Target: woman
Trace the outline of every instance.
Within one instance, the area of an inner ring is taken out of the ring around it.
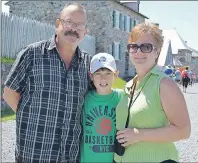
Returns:
[[[124,97],[127,97],[128,102],[126,102],[126,98],[122,98],[116,109],[116,126],[118,130],[116,139],[125,147],[125,151],[122,156],[114,155],[115,162],[179,162],[178,154],[173,142],[183,139],[189,138],[191,129],[189,117],[186,104],[182,93],[175,82],[169,78],[162,72],[156,66],[163,42],[161,31],[158,27],[150,23],[142,23],[133,28],[129,38],[129,43],[127,47],[132,64],[136,67],[137,74],[134,78],[126,84],[125,92],[126,92]],[[125,114],[128,110],[128,106],[130,110],[128,127],[125,129],[126,118]],[[132,85],[136,88],[134,90],[133,101],[130,107],[129,106],[131,95],[133,91]],[[136,83],[136,87],[132,84]]]

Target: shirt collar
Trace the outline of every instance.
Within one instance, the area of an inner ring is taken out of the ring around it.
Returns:
[[[56,44],[55,40],[57,35],[53,35],[48,41],[48,47],[46,47],[48,51],[49,50],[50,51],[51,50],[55,48],[56,48]],[[78,45],[75,52],[75,54],[78,58],[83,59],[83,56],[85,55],[83,55],[81,50],[80,49]]]
[[[154,74],[155,75],[159,75],[157,74],[161,73],[158,67],[157,66],[157,65],[153,67],[144,77],[140,82],[137,87],[136,89],[137,89],[141,88],[150,76],[150,75]],[[130,94],[130,88],[131,88],[133,83],[135,79],[136,77],[137,79],[137,74],[133,79],[126,83],[125,88],[125,92],[128,94]]]

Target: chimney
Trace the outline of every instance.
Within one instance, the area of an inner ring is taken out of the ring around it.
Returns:
[[[140,0],[134,0],[132,1],[120,1],[122,4],[137,12],[139,12],[139,8]]]

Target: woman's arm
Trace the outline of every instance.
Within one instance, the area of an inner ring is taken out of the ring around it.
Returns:
[[[190,121],[188,112],[185,100],[183,95],[176,83],[170,79],[166,78],[161,79],[160,89],[160,93],[161,103],[165,112],[166,115],[170,123],[168,126],[162,128],[152,129],[127,129],[117,132],[118,138],[125,138],[126,142],[127,140],[129,145],[137,142],[139,141],[156,142],[172,142],[180,140],[189,138],[191,130]]]
[[[160,128],[156,129],[147,129],[139,130],[140,138],[143,141],[167,142],[171,141],[172,142],[183,139],[185,139],[189,138],[191,130],[191,128],[189,116],[185,100],[183,95],[181,91],[174,81],[171,80],[167,78],[163,78],[160,85],[160,93],[161,103],[167,117],[170,123],[167,127]]]

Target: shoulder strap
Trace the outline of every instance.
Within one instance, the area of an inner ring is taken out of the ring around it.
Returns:
[[[130,109],[133,99],[134,93],[136,86],[137,80],[135,80],[132,85],[131,90],[130,96],[131,94],[131,96],[128,108],[128,114],[125,126],[126,129],[128,126],[129,121]]]
[[[131,96],[128,108],[128,114],[125,126],[125,128],[127,128],[129,123],[130,111],[130,107],[131,109],[132,104],[134,104],[134,103],[142,91],[144,87],[149,79],[151,75],[150,73],[150,75],[147,79],[146,81],[137,95],[133,101],[134,92],[136,87],[137,79],[136,79],[132,85],[131,90],[131,95],[130,93]]]

